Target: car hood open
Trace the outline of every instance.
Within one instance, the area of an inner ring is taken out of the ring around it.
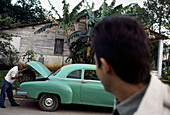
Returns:
[[[42,63],[34,61],[31,61],[27,63],[25,63],[33,68],[44,77],[48,77],[51,73],[51,71],[48,71],[50,70],[46,68]]]

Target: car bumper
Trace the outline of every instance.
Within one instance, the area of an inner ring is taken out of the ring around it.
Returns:
[[[17,95],[23,96],[27,96],[27,92],[17,91],[16,94]]]

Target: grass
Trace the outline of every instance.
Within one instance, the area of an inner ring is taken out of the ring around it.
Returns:
[[[8,72],[10,70],[0,70],[0,89],[2,85],[2,81],[3,81],[5,76]],[[15,81],[12,85],[13,89],[16,89],[19,84],[18,79],[16,80]]]

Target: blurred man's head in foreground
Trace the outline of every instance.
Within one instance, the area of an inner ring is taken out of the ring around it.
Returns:
[[[91,37],[93,38],[92,48],[94,49],[96,62],[98,68],[100,69],[102,64],[101,62],[101,58],[104,59],[107,64],[109,64],[109,67],[113,67],[112,68],[117,76],[124,81],[128,83],[134,84],[143,83],[148,83],[150,79],[150,43],[148,38],[141,24],[135,19],[131,17],[127,16],[118,15],[116,16],[106,17],[95,26]],[[100,76],[106,77],[104,75],[100,75],[99,71],[97,71],[99,78],[100,78],[102,82],[102,79]]]

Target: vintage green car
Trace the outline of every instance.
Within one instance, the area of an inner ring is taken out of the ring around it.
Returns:
[[[59,69],[59,70],[52,74],[43,64],[39,62],[32,61],[27,63],[30,66],[42,75],[41,76],[36,78],[38,78],[38,79],[34,81],[24,82],[20,85],[20,88],[17,93],[18,95],[26,93],[27,97],[33,98],[39,100],[39,105],[41,110],[49,111],[53,111],[57,109],[60,103],[63,104],[82,104],[98,106],[111,107],[115,106],[114,105],[114,100],[115,96],[110,93],[105,91],[103,86],[99,80],[96,75],[96,67],[95,65],[85,64],[72,64],[66,65]]]

